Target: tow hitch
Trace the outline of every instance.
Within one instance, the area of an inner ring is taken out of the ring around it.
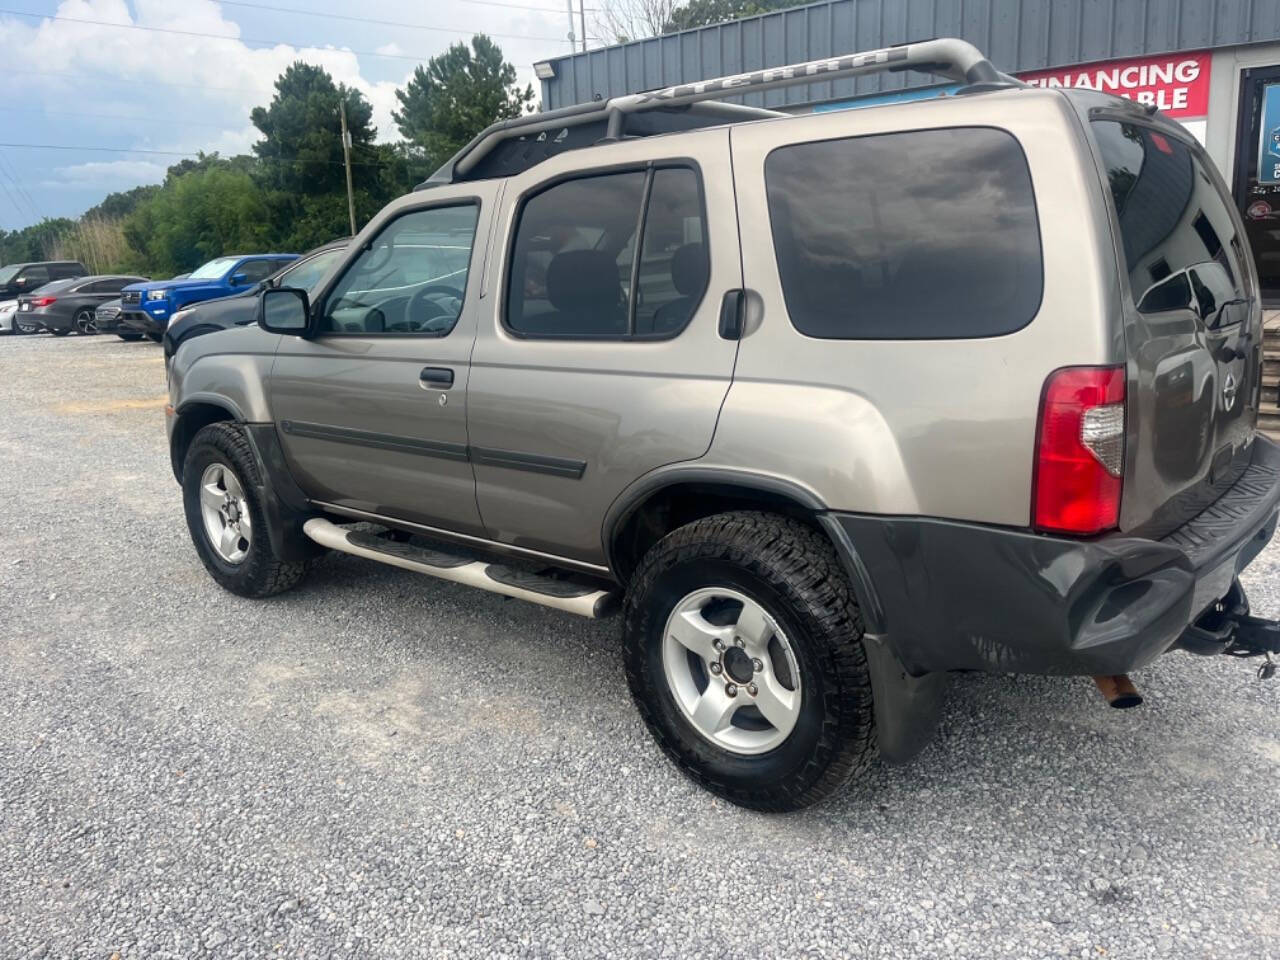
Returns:
[[[1280,654],[1280,621],[1250,616],[1248,601],[1238,580],[1233,582],[1229,593],[1186,629],[1175,646],[1199,655],[1212,655],[1223,654],[1235,657],[1263,656],[1265,660],[1258,668],[1257,675],[1260,680],[1270,679],[1276,675],[1277,664],[1272,655]]]

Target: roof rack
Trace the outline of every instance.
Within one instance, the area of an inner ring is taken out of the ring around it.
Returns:
[[[575,105],[495,123],[480,133],[416,189],[472,179],[479,164],[504,142],[515,140],[544,144],[565,143],[569,129],[591,124],[604,125],[604,137],[590,142],[615,141],[629,134],[629,121],[644,113],[683,114],[683,121],[650,133],[786,115],[778,111],[729,103],[708,103],[718,98],[775,89],[803,83],[832,80],[876,73],[913,70],[942,75],[956,82],[983,86],[1021,83],[997,71],[976,47],[958,38],[938,38],[707,80]],[[567,149],[588,145],[570,142]]]

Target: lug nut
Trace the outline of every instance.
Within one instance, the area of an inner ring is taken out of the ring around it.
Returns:
[[[717,638],[713,642],[714,648],[718,651],[725,651],[725,645],[723,641]]]
[[[745,643],[744,639],[740,636],[735,636],[735,644],[740,647],[744,647]]]
[[[758,694],[758,687],[753,683],[747,685],[747,690],[750,695],[754,697]]]
[[[738,689],[736,685],[730,683],[726,685],[725,690],[726,695],[732,698],[737,695]]]
[[[761,659],[757,658],[753,658],[752,662],[753,666],[753,670],[756,672],[761,672],[763,669],[763,664]]]
[[[718,662],[714,662],[710,665],[710,669],[713,674],[719,675],[722,671],[722,665]]]

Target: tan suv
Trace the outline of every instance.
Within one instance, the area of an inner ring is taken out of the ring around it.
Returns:
[[[594,618],[622,607],[625,670],[642,716],[669,757],[704,786],[746,807],[784,811],[821,799],[881,755],[905,760],[929,738],[949,670],[1093,675],[1117,705],[1137,700],[1124,674],[1173,649],[1245,655],[1277,650],[1277,624],[1251,617],[1236,577],[1273,535],[1280,501],[1280,450],[1257,433],[1262,309],[1241,223],[1211,162],[1184,130],[1138,104],[1088,91],[1032,89],[1001,75],[968,43],[936,40],[642,94],[509,121],[486,130],[421,187],[375,216],[314,295],[278,288],[262,294],[259,323],[187,342],[172,362],[169,433],[195,547],[214,579],[236,593],[261,597],[296,585],[318,553],[333,549]],[[964,85],[953,97],[793,117],[713,100],[767,87],[892,69],[927,69]]]

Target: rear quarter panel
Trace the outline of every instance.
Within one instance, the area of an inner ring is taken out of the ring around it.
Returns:
[[[911,514],[1015,526],[1029,524],[1037,414],[1047,374],[1061,366],[1121,362],[1124,336],[1115,318],[1118,293],[1104,202],[1077,119],[1062,97],[1050,91],[1018,90],[740,125],[731,131],[740,223],[760,226],[743,234],[743,264],[750,297],[747,331],[706,464],[764,472],[806,487],[830,508],[878,514]],[[1044,264],[1043,298],[1033,320],[1015,333],[982,339],[922,340],[828,340],[803,336],[789,321],[771,240],[764,168],[769,152],[790,143],[955,126],[992,127],[1010,132],[1025,152],[1035,196]]]

